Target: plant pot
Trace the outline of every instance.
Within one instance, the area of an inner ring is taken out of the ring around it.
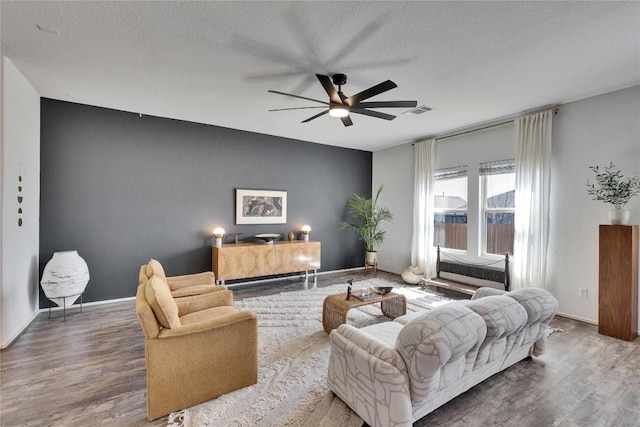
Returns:
[[[616,225],[622,225],[627,224],[630,218],[630,211],[627,209],[616,207],[609,211],[609,217],[611,224]]]
[[[365,263],[368,265],[375,265],[377,262],[377,252],[375,251],[366,251],[365,258]]]

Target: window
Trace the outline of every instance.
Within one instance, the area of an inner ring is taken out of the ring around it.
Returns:
[[[467,250],[467,166],[439,170],[435,172],[434,195],[434,245],[439,245],[444,248],[463,250]]]
[[[481,218],[483,218],[482,231],[483,252],[487,254],[503,254],[507,252],[513,255],[514,240],[515,194],[515,160],[480,163],[480,174],[482,197],[482,213]]]

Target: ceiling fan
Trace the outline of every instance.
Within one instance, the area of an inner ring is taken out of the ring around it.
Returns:
[[[292,94],[271,90],[267,92],[298,98],[323,104],[325,105],[321,107],[317,106],[288,108],[278,109],[272,109],[268,111],[278,111],[319,108],[327,108],[326,110],[302,121],[303,124],[329,113],[331,116],[340,118],[344,126],[351,126],[353,123],[349,115],[351,113],[355,113],[386,120],[393,120],[396,116],[389,114],[371,110],[369,108],[413,108],[417,106],[417,101],[393,101],[361,102],[367,99],[397,87],[395,83],[390,80],[385,81],[361,92],[348,97],[343,94],[341,88],[347,81],[347,75],[343,74],[334,74],[330,80],[329,76],[316,74],[316,76],[329,96],[329,102]],[[334,85],[337,85],[337,91]]]

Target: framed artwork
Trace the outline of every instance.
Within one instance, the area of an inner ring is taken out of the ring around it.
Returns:
[[[287,222],[287,191],[282,191],[262,190],[236,189],[236,224],[283,224]]]

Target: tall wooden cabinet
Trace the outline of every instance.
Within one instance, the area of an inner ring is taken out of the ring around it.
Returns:
[[[628,341],[632,341],[637,338],[638,324],[638,225],[600,225],[599,234],[599,302],[598,329],[599,333]]]

